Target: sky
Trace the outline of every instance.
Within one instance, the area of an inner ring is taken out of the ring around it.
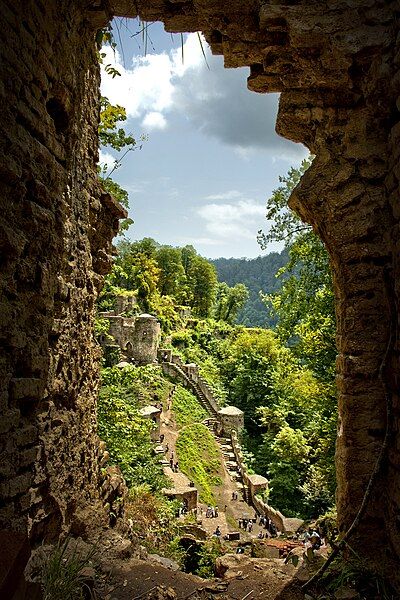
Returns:
[[[109,47],[103,47],[102,92],[112,103],[125,107],[128,119],[124,123],[125,130],[137,139],[143,134],[148,137],[141,148],[127,154],[112,177],[130,194],[130,216],[135,221],[125,236],[132,240],[152,237],[159,243],[177,246],[192,244],[200,254],[209,258],[226,257],[255,257],[282,248],[277,244],[272,244],[262,253],[256,239],[258,230],[268,231],[265,202],[279,183],[279,175],[285,175],[291,166],[298,166],[308,153],[304,146],[282,139],[274,131],[279,98],[278,94],[257,94],[247,90],[246,84],[249,68],[224,69],[222,56],[212,56],[204,38],[201,44],[196,33],[183,35],[183,52],[180,35],[170,36],[159,22],[149,25],[145,54],[138,21],[121,19],[113,22],[114,32],[117,48],[115,52]],[[112,167],[116,153],[108,148],[102,148],[99,161]],[[116,68],[121,75],[113,78],[105,73],[104,66],[109,64]]]

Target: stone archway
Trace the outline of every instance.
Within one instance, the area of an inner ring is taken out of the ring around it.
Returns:
[[[257,92],[282,91],[277,128],[286,138],[305,143],[317,157],[293,195],[290,203],[324,240],[331,257],[337,303],[338,335],[338,377],[340,418],[337,456],[340,529],[347,530],[358,510],[382,449],[383,454],[372,495],[352,542],[359,553],[377,567],[398,579],[400,510],[398,360],[399,230],[400,79],[399,12],[395,0],[336,0],[311,3],[307,0],[224,0],[74,0],[61,6],[54,0],[4,1],[0,17],[6,43],[1,48],[2,95],[5,108],[0,124],[2,149],[0,160],[1,193],[0,238],[2,280],[2,339],[5,350],[0,363],[1,447],[4,454],[0,484],[0,523],[29,531],[33,539],[48,534],[49,524],[56,522],[58,529],[70,527],[89,505],[101,512],[99,492],[98,440],[95,433],[96,371],[96,348],[91,339],[94,298],[102,277],[110,267],[111,240],[123,211],[96,186],[98,87],[95,32],[116,15],[163,21],[168,31],[203,31],[214,53],[224,54],[226,67],[250,66],[249,88]],[[74,471],[73,485],[67,479],[70,470]],[[85,441],[80,434],[82,430],[89,432]]]

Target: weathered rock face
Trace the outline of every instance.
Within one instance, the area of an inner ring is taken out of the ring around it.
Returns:
[[[341,530],[349,526],[358,510],[383,444],[384,458],[372,498],[352,542],[359,552],[373,563],[397,577],[400,554],[399,519],[400,512],[398,302],[400,280],[399,265],[400,46],[398,2],[394,0],[277,0],[244,2],[237,0],[111,0],[107,3],[73,0],[69,3],[5,0],[0,9],[5,40],[1,48],[3,115],[0,123],[2,148],[0,173],[2,184],[0,221],[2,353],[0,367],[2,448],[1,520],[31,530],[33,536],[60,530],[81,504],[97,502],[98,469],[95,428],[96,348],[90,340],[93,304],[100,277],[109,267],[110,240],[120,212],[108,196],[101,196],[95,182],[98,71],[94,46],[94,32],[113,14],[163,21],[168,31],[203,31],[214,52],[224,54],[226,67],[250,66],[249,88],[257,92],[282,91],[277,130],[288,138],[305,143],[317,157],[292,198],[291,205],[315,228],[327,245],[331,257],[337,301],[338,331],[338,376],[340,417],[337,458],[338,474],[338,504]]]
[[[99,523],[107,521],[100,495],[101,482],[96,429],[97,362],[98,352],[92,333],[93,308],[101,277],[110,267],[111,240],[117,229],[122,211],[109,196],[101,194],[96,182],[98,95],[99,79],[92,28],[88,27],[80,2],[2,2],[0,13],[1,26],[8,43],[1,44],[1,93],[2,100],[0,176],[1,180],[0,243],[1,269],[1,318],[0,403],[1,409],[0,528],[12,526],[29,532],[32,539],[52,538],[69,525],[80,509],[97,506]]]

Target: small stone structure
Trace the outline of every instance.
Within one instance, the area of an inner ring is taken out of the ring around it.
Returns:
[[[172,488],[163,488],[162,493],[167,496],[179,500],[184,503],[189,511],[197,508],[198,491],[191,483],[187,476],[180,472],[174,473],[170,467],[164,467],[164,473],[172,483]]]
[[[138,305],[136,297],[132,294],[127,295],[118,295],[115,300],[115,314],[119,315],[121,314],[125,314],[137,311]]]
[[[220,422],[222,435],[230,435],[231,431],[234,430],[240,432],[244,427],[244,414],[241,410],[234,406],[226,406],[218,411],[218,417]]]
[[[99,336],[98,340],[106,357],[110,354],[110,347],[114,348],[113,355],[116,355],[115,350],[115,345],[118,346],[123,357],[135,363],[142,365],[156,362],[160,333],[160,325],[155,316],[147,314],[141,314],[137,316],[127,317],[122,314],[115,314],[116,311],[100,312],[100,317],[109,321],[109,335],[108,337],[103,334]],[[129,295],[126,299],[123,295],[124,302],[118,301],[117,306],[118,311],[122,308],[126,311],[128,306],[136,306],[132,302],[127,304],[126,300],[133,300]],[[109,344],[109,336],[113,338],[115,344]]]
[[[139,412],[142,417],[146,419],[152,420],[155,425],[150,435],[153,442],[157,441],[160,437],[160,423],[161,409],[151,405],[149,405],[142,408]]]
[[[247,480],[248,486],[250,493],[251,498],[255,497],[255,495],[264,490],[268,488],[268,480],[264,477],[260,475],[256,474],[247,475]]]
[[[161,329],[158,321],[153,315],[147,314],[142,314],[135,318],[134,333],[132,341],[132,357],[138,364],[149,364],[157,361],[157,353]]]

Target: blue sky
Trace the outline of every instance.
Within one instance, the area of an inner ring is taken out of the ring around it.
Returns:
[[[247,69],[224,69],[222,57],[212,56],[204,40],[203,45],[207,58],[207,66],[197,34],[184,35],[183,64],[180,37],[165,33],[161,24],[151,24],[148,29],[147,52],[145,56],[138,21],[120,20],[113,24],[118,48],[115,54],[108,47],[104,64],[113,64],[122,75],[113,79],[102,71],[102,93],[114,103],[126,107],[128,118],[123,127],[137,137],[145,133],[149,136],[142,149],[129,153],[113,176],[130,194],[130,217],[136,221],[126,236],[131,240],[152,237],[162,244],[179,245],[192,244],[200,254],[209,257],[254,257],[262,254],[256,240],[258,229],[268,230],[268,224],[265,218],[265,200],[279,184],[278,177],[285,174],[292,165],[297,166],[308,153],[304,147],[281,138],[274,131],[278,101],[278,94],[260,95],[246,89]],[[103,148],[101,160],[112,166],[112,152]],[[271,244],[268,252],[279,248]]]

